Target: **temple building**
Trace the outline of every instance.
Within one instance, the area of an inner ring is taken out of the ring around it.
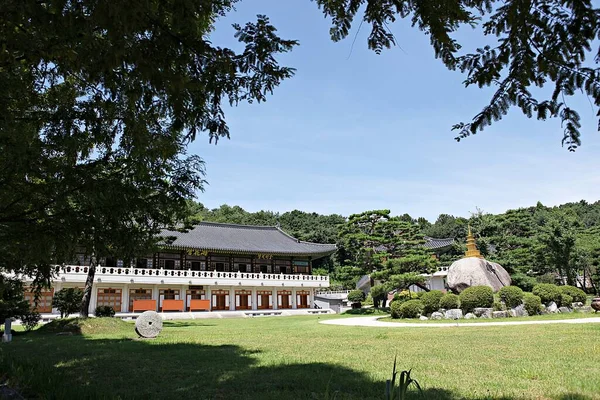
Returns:
[[[102,259],[96,269],[90,307],[92,315],[97,306],[110,306],[118,313],[135,313],[150,310],[161,312],[300,309],[314,309],[314,291],[329,287],[329,277],[312,275],[312,264],[314,260],[331,255],[337,250],[335,244],[318,244],[301,241],[289,235],[277,227],[255,226],[201,222],[188,232],[164,231],[161,235],[164,239],[158,252],[140,257],[128,263],[122,260]],[[83,290],[89,266],[89,261],[82,253],[74,264],[57,266],[51,290],[43,293],[37,308],[40,313],[57,313],[51,306],[53,294],[63,288],[76,287]],[[33,303],[33,293],[26,293],[27,298]]]

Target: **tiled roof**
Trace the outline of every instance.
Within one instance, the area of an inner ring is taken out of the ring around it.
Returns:
[[[289,235],[277,227],[265,226],[254,226],[205,222],[201,222],[186,232],[165,230],[160,234],[165,239],[163,245],[167,247],[181,249],[196,249],[214,251],[247,253],[249,254],[264,253],[276,255],[291,255],[321,257],[331,254],[337,249],[335,244],[320,244],[301,241]]]
[[[423,238],[427,241],[422,245],[425,247],[431,249],[437,249],[447,247],[452,245],[455,239],[451,238],[441,238],[443,239],[429,237],[425,237]]]
[[[433,250],[442,248],[450,246],[453,244],[454,240],[453,238],[444,238],[440,239],[424,236],[425,243],[422,244],[426,248]],[[380,245],[376,247],[375,246],[374,250],[380,252],[386,251],[387,249],[385,245]]]

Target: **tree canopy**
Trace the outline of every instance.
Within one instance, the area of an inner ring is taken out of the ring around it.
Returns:
[[[390,29],[390,24],[399,19],[409,19],[412,24],[428,35],[435,54],[447,68],[465,73],[464,86],[475,85],[479,87],[493,86],[497,89],[486,106],[468,122],[459,122],[452,127],[458,132],[457,141],[474,134],[504,117],[511,107],[517,107],[526,116],[540,119],[559,118],[563,132],[562,143],[572,152],[581,144],[580,119],[579,112],[569,105],[568,98],[579,93],[587,96],[596,108],[600,128],[600,71],[589,59],[600,62],[600,9],[592,0],[574,1],[544,0],[507,0],[503,1],[485,0],[425,1],[403,0],[314,0],[332,22],[330,33],[333,40],[338,41],[350,35],[352,27],[357,31],[365,23],[369,26],[368,47],[378,53],[397,44],[399,40]],[[466,27],[478,28],[485,38],[479,48],[464,52],[461,43],[455,38],[458,31]]]

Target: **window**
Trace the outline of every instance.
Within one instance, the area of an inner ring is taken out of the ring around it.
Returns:
[[[163,260],[166,262],[164,263],[165,267],[163,268],[168,269],[175,269],[175,260]],[[163,261],[162,259],[161,261]]]
[[[215,262],[215,267],[216,271],[223,272],[225,269],[225,264],[220,262],[216,263]]]
[[[139,258],[137,259],[136,260],[136,267],[139,268],[148,268],[148,259],[144,258]]]
[[[99,288],[97,294],[97,306],[108,306],[112,308],[116,312],[121,312],[122,289],[105,288]]]
[[[260,266],[260,272],[265,273],[271,273],[271,267],[272,266],[263,264],[261,265]]]

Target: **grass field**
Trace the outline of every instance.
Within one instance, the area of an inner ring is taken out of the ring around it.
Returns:
[[[384,399],[385,380],[389,379],[395,353],[401,369],[413,368],[412,375],[424,386],[424,399],[534,399],[581,400],[600,399],[600,324],[493,327],[420,329],[349,327],[318,324],[318,317],[284,317],[167,322],[159,338],[154,340],[137,340],[131,324],[115,319],[95,319],[82,325],[82,335],[58,336],[48,328],[13,337],[13,343],[0,345],[0,367],[10,386],[19,388],[26,398],[81,399],[85,398],[204,399]]]
[[[411,319],[394,319],[388,316],[380,316],[379,321],[403,323],[421,323],[425,324],[448,323],[464,324],[467,323],[481,323],[483,324],[491,322],[505,322],[528,321],[560,320],[596,318],[600,317],[600,313],[593,313],[573,312],[571,313],[562,313],[539,315],[523,317],[514,317],[498,319],[487,319],[483,318],[471,319],[449,320],[445,319],[437,320],[431,320],[431,319],[423,321],[417,318]],[[371,315],[375,317],[380,315]],[[362,316],[370,316],[368,315],[359,315]],[[358,315],[352,315],[356,317]]]

